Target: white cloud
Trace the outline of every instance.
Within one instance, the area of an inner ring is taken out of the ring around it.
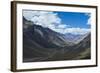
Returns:
[[[27,20],[31,20],[31,19],[34,15],[34,14],[38,12],[36,11],[23,10],[23,15]]]
[[[91,25],[91,16],[88,20],[87,24],[90,25]]]
[[[67,31],[67,33],[80,34],[85,34],[91,31],[89,30],[91,29],[85,28],[80,28],[76,27],[78,28],[67,28],[63,31],[66,33]]]
[[[45,11],[23,11],[23,16],[28,20],[29,20],[33,21],[36,25],[40,25],[46,28],[49,28],[57,32],[64,34],[68,33],[79,34],[84,34],[91,31],[89,30],[91,29],[81,28],[74,28],[69,25],[63,24],[62,21],[60,17],[58,17],[57,13]],[[90,20],[87,21],[89,21],[88,23],[89,25]]]
[[[89,13],[84,14],[88,16],[89,16],[87,23],[87,25],[91,25],[91,14]]]
[[[58,17],[56,13],[44,11],[23,11],[23,14],[26,19],[29,20],[33,21],[35,24],[40,25],[44,27],[48,27],[48,25],[59,24],[61,23],[61,19]]]
[[[64,28],[70,27],[70,25],[62,24],[58,25],[57,28],[59,28],[66,29]]]

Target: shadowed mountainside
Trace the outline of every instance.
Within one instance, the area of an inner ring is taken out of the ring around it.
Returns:
[[[69,60],[84,59],[90,59],[90,44],[91,44],[90,42],[91,38],[89,37],[91,37],[90,33],[85,36],[87,37],[85,37],[80,41],[76,44],[73,43],[75,42],[71,42],[67,41],[67,39],[62,35],[64,34],[60,34],[56,32],[55,32],[52,30],[48,28],[45,28],[39,25],[36,25],[29,21],[27,21],[24,17],[23,20],[23,25],[25,25],[25,28],[23,28],[23,62],[30,62],[45,61],[49,61],[64,60]],[[28,26],[29,25],[31,26]]]

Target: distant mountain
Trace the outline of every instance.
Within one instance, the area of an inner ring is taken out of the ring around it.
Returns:
[[[69,33],[65,33],[67,34],[63,35],[66,40],[75,44],[79,43],[79,42],[85,38],[88,34],[89,33],[85,34],[77,34]]]
[[[66,40],[74,43],[78,42],[79,40],[83,38],[83,35],[78,34],[66,33],[67,34],[63,35]]]
[[[69,42],[74,38],[75,37],[72,37],[72,34],[68,35],[69,36],[70,36],[73,38],[71,39],[70,40],[70,41],[68,40],[67,35],[67,33],[66,35],[66,39],[65,36],[59,33],[55,32],[52,30],[48,28],[45,28],[39,25],[37,25],[32,22],[27,20],[23,17],[23,25],[25,25],[25,27],[23,27],[23,62],[27,62],[42,61],[49,61],[62,60],[66,60],[77,59],[86,58],[86,57],[90,58],[90,53],[89,55],[90,51],[89,52],[90,48],[90,34],[89,34],[82,39],[82,40],[75,44],[73,42]],[[76,37],[79,37],[79,35],[76,35]],[[88,51],[86,50],[89,49]]]

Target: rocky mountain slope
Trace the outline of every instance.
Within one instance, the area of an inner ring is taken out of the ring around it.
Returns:
[[[90,33],[88,34],[80,41],[76,44],[73,43],[75,42],[71,42],[66,38],[63,36],[65,35],[55,32],[52,30],[48,28],[45,28],[39,25],[35,25],[33,22],[27,21],[24,17],[23,21],[23,25],[26,27],[23,27],[23,62],[27,62],[42,61],[49,61],[64,60],[69,60],[84,59],[89,59],[90,57],[90,47],[91,43],[90,42],[91,38],[89,37],[91,37]],[[76,37],[78,37],[77,35]]]

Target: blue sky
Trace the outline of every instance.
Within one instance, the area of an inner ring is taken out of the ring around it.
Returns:
[[[23,10],[23,15],[26,19],[31,21],[35,23],[37,25],[43,26],[45,28],[49,28],[54,31],[60,33],[64,34],[68,33],[77,34],[85,34],[90,32],[91,22],[91,17],[90,15],[92,14],[87,13],[73,12],[66,12],[52,11],[46,11],[32,10]]]
[[[73,27],[87,28],[90,28],[90,25],[87,24],[88,20],[90,16],[86,15],[86,13],[72,12],[54,12],[58,14],[58,18],[59,16],[62,20],[62,23],[67,24]]]

